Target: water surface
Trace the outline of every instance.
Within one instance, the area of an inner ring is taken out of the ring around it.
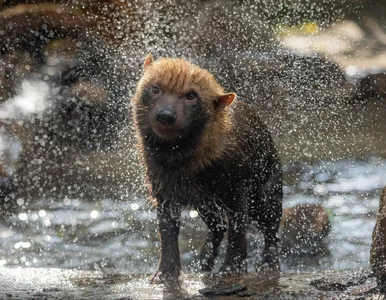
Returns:
[[[95,199],[88,201],[77,199],[43,199],[27,206],[24,199],[17,199],[19,211],[9,216],[3,216],[0,223],[0,266],[49,267],[101,270],[105,272],[132,273],[138,274],[151,273],[157,265],[159,243],[158,241],[155,212],[144,198],[128,195],[125,201],[113,199]],[[297,260],[282,258],[282,271],[310,272],[330,269],[339,270],[368,267],[371,235],[375,222],[381,188],[386,185],[386,158],[374,157],[346,159],[313,163],[296,163],[284,166],[285,181],[284,192],[284,207],[291,207],[299,203],[321,204],[326,208],[332,221],[332,229],[327,242],[328,250],[326,255],[319,257],[310,257]],[[205,236],[205,226],[195,211],[184,211],[180,240],[180,246],[184,272],[197,271],[197,256],[202,242]],[[249,247],[248,270],[254,272],[254,263],[261,252],[262,236],[254,231],[248,234]],[[225,245],[223,242],[219,259],[223,260]]]

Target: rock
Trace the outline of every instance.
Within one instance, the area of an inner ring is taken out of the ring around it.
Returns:
[[[332,277],[325,277],[311,281],[310,284],[320,290],[327,291],[343,291],[352,286],[358,286],[364,284],[371,274],[370,270],[365,269],[360,271],[354,272],[350,272],[347,274],[343,273],[343,274]]]
[[[372,243],[370,253],[370,259],[372,270],[374,274],[377,278],[377,282],[380,287],[384,287],[386,282],[386,205],[385,207],[386,199],[386,186],[382,192],[380,197],[379,208],[379,212],[377,218],[376,224],[373,231],[372,239]]]
[[[198,292],[204,295],[205,296],[211,296],[230,295],[234,295],[247,290],[247,286],[244,284],[234,284],[228,285],[230,284],[224,285],[226,284],[219,284],[221,285],[217,285],[202,289],[201,288]]]
[[[281,226],[281,233],[282,249],[284,253],[299,255],[319,255],[325,252],[325,239],[330,231],[331,225],[328,213],[321,204],[301,204],[291,208],[287,208],[283,210],[283,216]]]

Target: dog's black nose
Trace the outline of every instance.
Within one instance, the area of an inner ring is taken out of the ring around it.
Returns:
[[[176,119],[176,112],[170,110],[164,109],[158,109],[156,113],[156,120],[160,123],[164,125],[170,125],[174,123]]]

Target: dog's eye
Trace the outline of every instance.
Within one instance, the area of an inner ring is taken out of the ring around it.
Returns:
[[[186,97],[188,100],[194,100],[198,97],[196,93],[195,92],[191,92],[187,94]]]
[[[152,86],[151,91],[153,94],[159,94],[160,92],[160,91],[159,87],[155,86]]]

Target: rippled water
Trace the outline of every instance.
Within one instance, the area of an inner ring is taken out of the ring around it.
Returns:
[[[94,269],[124,273],[151,273],[157,265],[159,244],[156,229],[156,214],[145,200],[133,196],[124,202],[111,199],[95,199],[92,203],[74,199],[45,199],[28,206],[28,210],[1,219],[0,226],[0,265],[16,265],[32,267],[48,267]],[[284,189],[285,194],[284,207],[290,207],[300,203],[320,203],[330,212],[333,225],[328,240],[329,253],[323,257],[309,258],[294,262],[283,258],[282,270],[307,272],[328,269],[348,269],[368,266],[371,235],[377,213],[380,190],[386,183],[386,159],[378,157],[370,157],[363,159],[346,159],[335,161],[324,161],[312,164],[300,163],[284,166],[286,182]],[[197,257],[200,245],[205,235],[205,226],[194,211],[184,211],[180,240],[181,254],[185,273],[197,269]],[[251,254],[258,252],[261,246],[261,235],[250,233],[249,238]],[[253,271],[254,258],[250,255],[249,271]],[[18,203],[21,208],[24,204],[24,200],[19,198]]]

